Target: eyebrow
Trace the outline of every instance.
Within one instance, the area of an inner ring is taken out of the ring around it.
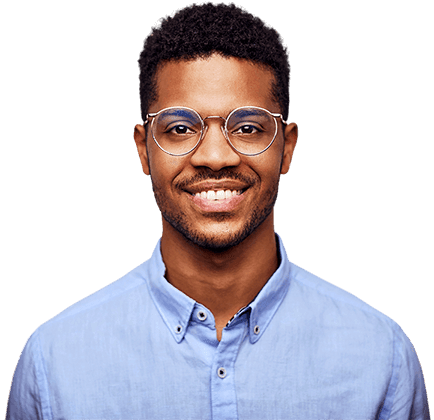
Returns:
[[[248,108],[246,109],[237,110],[236,115],[242,118],[247,117],[245,116],[257,115],[261,111],[253,108]]]
[[[193,116],[196,118],[197,118],[196,114],[195,114],[188,110],[180,108],[176,109],[174,109],[166,111],[168,112],[170,116],[174,116],[185,117]]]

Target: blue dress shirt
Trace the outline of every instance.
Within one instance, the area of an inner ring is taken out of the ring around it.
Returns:
[[[427,400],[422,373],[414,348],[396,323],[350,294],[320,279],[289,262],[279,237],[280,266],[250,305],[239,311],[223,330],[221,342],[217,341],[214,318],[210,311],[172,286],[164,279],[165,269],[158,244],[151,258],[119,280],[72,306],[40,327],[30,338],[22,354],[15,373],[8,406],[7,420],[168,420],[231,419],[266,420],[308,420],[429,419]]]

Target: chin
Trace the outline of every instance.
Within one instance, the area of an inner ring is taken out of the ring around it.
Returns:
[[[231,248],[236,246],[242,242],[251,233],[238,232],[229,234],[221,235],[214,235],[201,232],[189,231],[182,231],[178,230],[183,234],[184,237],[195,245],[203,249],[218,253],[219,252],[224,252]]]
[[[165,220],[177,231],[184,236],[184,238],[193,244],[203,249],[215,252],[223,252],[238,245],[248,237],[265,221],[272,211],[274,204],[274,200],[270,205],[258,211],[258,209],[251,214],[249,219],[240,227],[234,227],[232,228],[217,217],[215,221],[221,223],[221,229],[217,227],[209,231],[198,230],[192,226],[179,214],[175,215],[166,213],[162,213]]]

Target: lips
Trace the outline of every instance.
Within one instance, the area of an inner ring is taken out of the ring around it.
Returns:
[[[245,197],[245,195],[241,193],[237,193],[227,198],[216,199],[212,199],[212,193],[215,191],[209,191],[205,194],[211,193],[209,198],[202,198],[202,194],[196,195],[190,195],[188,196],[193,202],[196,205],[204,212],[230,212],[234,210],[237,206]]]
[[[193,195],[204,192],[213,191],[215,192],[220,191],[224,191],[224,192],[228,190],[233,191],[242,191],[247,189],[251,185],[246,182],[235,180],[228,179],[226,180],[209,180],[193,183],[187,185],[183,185],[182,188],[185,191]]]
[[[209,212],[225,212],[233,210],[244,198],[244,192],[250,187],[244,183],[237,180],[227,180],[209,181],[209,180],[184,187],[183,190],[189,194],[189,198],[204,211]]]

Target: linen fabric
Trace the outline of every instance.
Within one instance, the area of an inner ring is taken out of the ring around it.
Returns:
[[[283,419],[308,420],[429,419],[426,393],[421,369],[413,346],[397,324],[360,300],[289,262],[281,240],[277,236],[281,259],[279,267],[251,304],[239,311],[224,329],[221,341],[217,340],[213,315],[209,310],[169,284],[164,278],[165,270],[158,243],[151,258],[119,280],[72,306],[37,329],[26,344],[15,372],[8,405],[7,420],[145,420],[247,419],[252,420]]]

